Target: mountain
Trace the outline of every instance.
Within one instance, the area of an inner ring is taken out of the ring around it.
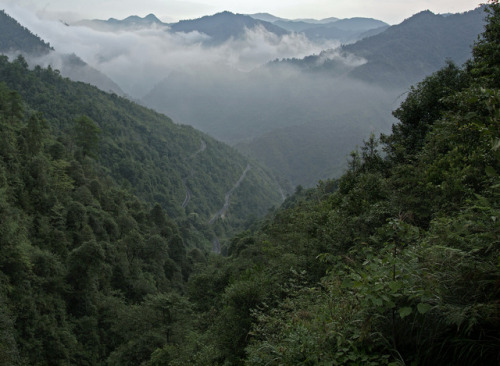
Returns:
[[[143,28],[148,28],[154,26],[161,27],[165,27],[168,25],[160,20],[153,14],[150,14],[142,18],[136,15],[133,15],[121,20],[113,18],[109,18],[108,20],[101,20],[97,19],[89,20],[82,20],[74,23],[71,25],[78,26],[85,26],[96,30],[103,31],[135,30]]]
[[[125,94],[118,84],[117,84],[106,75],[98,70],[90,66],[75,54],[64,54],[62,55],[58,55],[54,63],[63,76],[67,77],[74,81],[78,81],[91,84],[106,92],[111,92],[121,96],[125,96]],[[30,62],[33,63],[37,63],[36,59]],[[47,58],[51,60],[50,54]]]
[[[268,13],[257,13],[253,14],[249,14],[247,15],[257,20],[260,20],[272,23],[279,21],[286,20],[286,19],[278,17]]]
[[[54,49],[47,43],[17,22],[17,21],[5,13],[2,9],[0,12],[0,53],[14,53],[20,51],[33,56],[39,56],[47,54]]]
[[[344,47],[345,51],[366,59],[367,63],[357,68],[350,74],[354,77],[379,83],[391,83],[395,85],[408,85],[435,71],[444,65],[445,60],[451,60],[460,65],[466,61],[471,55],[471,45],[484,28],[485,23],[484,8],[479,6],[477,9],[465,13],[445,16],[433,14],[430,10],[419,13],[399,24],[391,27],[382,33]]]
[[[399,24],[391,27],[382,33],[365,39],[354,44],[343,47],[345,51],[366,59],[367,63],[355,69],[350,73],[353,77],[381,84],[400,85],[408,85],[420,79],[425,75],[433,72],[444,65],[445,60],[450,60],[458,64],[462,64],[470,57],[471,51],[470,45],[477,39],[477,35],[482,31],[485,23],[484,16],[484,9],[480,7],[472,11],[447,16],[437,15],[429,11],[419,13]]]
[[[379,34],[335,50],[329,50],[301,59],[290,59],[273,62],[248,74],[225,70],[202,70],[198,73],[172,73],[155,87],[143,100],[145,104],[233,145],[243,152],[265,163],[286,178],[291,186],[299,185],[312,186],[315,181],[340,174],[352,147],[360,144],[372,133],[387,132],[393,120],[387,111],[393,109],[398,100],[416,79],[437,70],[450,59],[460,64],[470,55],[471,46],[484,26],[484,10],[479,8],[469,12],[445,17],[427,12],[417,14],[399,25],[388,28]],[[343,22],[345,29],[365,23],[363,19],[355,19],[353,24]],[[368,21],[366,28],[378,22]]]
[[[280,18],[266,13],[251,14],[250,16],[255,19],[264,20],[291,32],[304,33],[310,40],[314,41],[337,40],[343,43],[350,43],[363,38],[367,36],[382,32],[386,28],[390,26],[386,23],[372,18],[361,18],[361,17],[346,19],[340,19],[333,17],[320,20],[310,19],[298,19],[292,20]]]
[[[23,54],[30,64],[52,65],[60,71],[62,75],[70,78],[75,81],[79,81],[89,83],[96,86],[105,91],[111,91],[122,96],[125,94],[118,85],[105,75],[99,71],[91,67],[75,54],[61,54],[55,51],[50,45],[31,33],[28,29],[24,27],[2,10],[0,13],[0,53],[11,55]]]
[[[175,32],[182,32],[187,33],[196,31],[207,35],[211,37],[209,44],[219,44],[224,42],[231,38],[237,39],[242,37],[245,33],[247,29],[252,30],[261,27],[267,31],[281,37],[289,32],[282,28],[265,21],[255,19],[246,15],[236,14],[226,11],[210,16],[205,16],[201,18],[192,20],[183,20],[170,26],[170,31]]]
[[[0,68],[0,80],[20,94],[29,108],[42,112],[50,126],[61,133],[71,130],[75,120],[84,114],[101,129],[99,161],[116,181],[131,188],[136,195],[147,202],[160,204],[172,218],[181,218],[191,213],[196,214],[198,224],[208,229],[206,224],[224,205],[225,197],[248,166],[252,167],[241,186],[231,194],[231,204],[223,222],[227,230],[244,222],[246,218],[263,214],[272,205],[280,202],[281,196],[274,180],[256,164],[250,162],[231,148],[187,126],[176,125],[168,118],[116,95],[103,92],[88,84],[76,83],[61,77],[58,72],[37,67],[31,71],[21,62],[11,64],[3,59]]]
[[[350,43],[362,38],[366,32],[375,30],[381,32],[390,26],[386,23],[372,18],[353,18],[349,19],[343,19],[335,21],[332,23],[328,23],[303,29],[302,31],[309,39],[317,41],[326,40],[338,40],[344,43]]]
[[[274,24],[286,30],[298,33],[303,32],[306,30],[316,26],[316,23],[312,23],[307,21],[291,20],[287,20],[281,19],[273,22],[273,24]]]
[[[262,162],[279,176],[286,177],[289,185],[293,187],[300,185],[306,187],[314,187],[318,180],[326,180],[332,177],[339,177],[345,171],[350,152],[367,140],[372,132],[387,132],[393,119],[390,114],[390,103],[385,103],[372,94],[361,98],[369,105],[364,105],[357,110],[351,110],[345,114],[337,113],[329,119],[309,120],[299,125],[279,128],[254,138],[249,141],[236,144],[235,147],[241,152]]]
[[[461,65],[471,56],[471,46],[485,25],[484,7],[479,8],[462,14],[456,14],[445,16],[434,14],[428,10],[417,14],[397,25],[392,26],[375,35],[365,34],[367,37],[353,44],[342,46],[341,52],[366,61],[361,65],[354,66],[349,72],[350,77],[384,86],[404,88],[443,66],[447,59]],[[284,60],[284,62],[306,70],[334,75],[340,70],[345,73],[344,65],[334,58],[330,59],[325,58],[326,53],[305,58],[301,60]]]

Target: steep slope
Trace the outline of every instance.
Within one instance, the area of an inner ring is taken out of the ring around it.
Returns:
[[[23,54],[27,59],[30,64],[34,64],[51,65],[62,73],[62,75],[70,78],[75,81],[80,81],[89,83],[96,86],[105,91],[111,91],[120,95],[125,94],[116,83],[99,71],[90,66],[74,54],[69,55],[56,52],[53,48],[20,24],[14,19],[2,11],[0,14],[0,53],[5,54],[14,55]]]
[[[329,119],[319,119],[311,112],[304,122],[295,126],[280,126],[274,131],[269,131],[248,141],[239,142],[237,146],[241,151],[262,161],[290,180],[293,185],[311,186],[319,179],[337,176],[346,166],[346,158],[353,146],[360,144],[371,133],[387,132],[388,123],[391,119],[383,110],[389,110],[394,107],[411,83],[427,74],[435,71],[445,64],[448,58],[460,65],[470,56],[472,43],[484,27],[484,12],[482,7],[467,13],[450,15],[446,17],[426,12],[416,15],[399,25],[391,27],[382,33],[336,50],[327,51],[305,58],[274,62],[268,65],[275,75],[289,67],[300,71],[301,75],[308,74],[318,81],[318,89],[310,91],[310,96],[315,95],[315,100],[320,100],[322,93],[317,93],[320,83],[331,82],[328,105],[332,107]],[[363,101],[347,113],[343,112],[349,103],[346,98],[351,91],[351,101]],[[366,83],[357,89],[349,89],[349,85],[355,85],[355,80]],[[290,108],[290,121],[301,113]],[[375,86],[381,86],[379,90],[370,95],[367,90]],[[343,95],[336,94],[337,87],[344,91]]]
[[[0,364],[14,366],[59,364],[86,365],[103,365],[119,348],[123,352],[129,342],[123,336],[130,323],[124,319],[137,319],[137,314],[149,312],[145,302],[160,303],[167,298],[176,303],[196,262],[205,261],[205,252],[190,246],[190,240],[185,234],[186,228],[175,223],[160,206],[144,202],[110,177],[106,168],[93,158],[98,152],[88,149],[93,143],[92,134],[97,128],[86,116],[76,120],[75,129],[65,133],[48,124],[41,114],[24,104],[20,95],[0,82],[0,328]],[[161,344],[149,338],[151,352]],[[23,67],[15,69],[20,82]],[[45,78],[58,76],[50,72],[43,72]],[[6,68],[2,57],[2,77]],[[21,66],[18,59],[12,66]],[[168,312],[173,311],[171,302]],[[128,360],[134,364],[132,355]]]
[[[461,14],[454,14],[446,16],[433,14],[429,11],[424,11],[411,17],[400,24],[392,26],[375,35],[365,34],[366,38],[341,48],[341,53],[366,60],[363,65],[354,65],[349,72],[350,77],[384,86],[405,88],[445,65],[446,60],[450,60],[460,65],[466,61],[471,55],[471,49],[470,44],[475,41],[485,25],[484,7],[479,7],[474,10]],[[283,60],[282,62],[307,70],[328,74],[335,76],[346,71],[343,65],[336,58],[328,59],[327,54],[309,56],[301,60]],[[336,26],[337,22],[331,25]]]
[[[148,202],[159,202],[172,218],[182,219],[191,212],[196,214],[195,223],[209,240],[212,228],[205,226],[209,219],[224,203],[224,196],[237,180],[249,162],[229,147],[189,127],[177,125],[166,117],[113,94],[107,94],[87,84],[76,83],[62,77],[56,72],[35,67],[31,72],[21,58],[12,64],[3,56],[0,65],[0,80],[20,93],[29,108],[42,112],[56,133],[72,130],[75,120],[84,115],[90,118],[102,131],[98,156],[100,162],[119,183],[131,187],[137,195]],[[243,204],[231,206],[224,224],[229,231],[233,224],[237,226],[250,216],[263,214],[268,208],[282,199],[273,180],[256,165],[252,164],[253,168],[241,188],[234,192],[235,200]],[[193,196],[186,208],[181,207],[185,196],[183,181],[185,177]],[[208,147],[193,160],[188,158],[199,148],[202,139]]]
[[[344,46],[343,50],[366,59],[367,63],[353,70],[351,75],[357,78],[385,85],[408,85],[435,71],[444,65],[444,61],[448,59],[460,65],[466,61],[471,55],[471,45],[482,31],[485,23],[484,18],[484,9],[480,7],[472,11],[461,14],[455,14],[447,16],[437,15],[427,11],[417,14],[398,25],[393,26],[382,33],[360,41],[352,45]]]
[[[0,53],[11,53],[19,51],[22,51],[28,54],[36,56],[45,55],[49,53],[52,49],[49,44],[45,42],[26,28],[21,25],[14,19],[8,15],[2,10],[0,13]]]
[[[353,157],[346,172],[339,180],[318,183],[315,189],[299,189],[253,231],[243,232],[232,240],[226,261],[214,260],[190,279],[189,295],[197,311],[206,314],[205,321],[195,323],[196,332],[191,331],[189,341],[176,353],[166,346],[156,352],[149,365],[166,363],[198,365],[217,364],[248,365],[497,365],[500,360],[499,318],[500,242],[500,113],[500,60],[497,56],[500,34],[500,4],[495,0],[492,23],[474,49],[474,58],[464,68],[448,65],[414,86],[395,114],[400,120],[381,141],[371,137]]]

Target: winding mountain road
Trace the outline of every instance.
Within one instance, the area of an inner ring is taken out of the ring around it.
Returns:
[[[219,217],[223,218],[229,207],[230,202],[230,198],[235,189],[237,189],[243,180],[245,179],[246,175],[251,168],[252,167],[248,164],[244,171],[238,180],[234,185],[225,195],[225,202],[222,208],[209,220],[209,224],[211,224]]]

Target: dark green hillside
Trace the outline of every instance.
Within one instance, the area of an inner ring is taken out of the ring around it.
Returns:
[[[0,53],[17,52],[21,51],[28,54],[37,55],[41,55],[49,53],[52,49],[49,44],[46,43],[26,28],[22,26],[14,19],[9,16],[2,10],[0,12]]]
[[[160,206],[146,203],[115,183],[93,157],[97,155],[93,149],[98,131],[95,124],[85,116],[74,123],[74,130],[54,135],[48,121],[39,113],[25,106],[20,95],[0,81],[0,365],[123,365],[122,358],[135,365],[143,353],[148,357],[154,349],[163,345],[163,336],[167,335],[170,341],[180,341],[177,327],[189,309],[180,295],[195,263],[205,259],[202,250],[186,248],[182,235],[182,230]]]
[[[500,61],[496,56],[500,34],[500,3],[491,0],[489,18],[485,33],[475,45],[472,58],[465,68],[449,64],[411,88],[406,99],[394,113],[399,120],[389,135],[369,138],[360,149],[352,154],[348,169],[339,180],[320,182],[315,189],[300,189],[259,225],[234,237],[227,249],[228,258],[214,258],[189,278],[188,295],[198,315],[192,324],[196,330],[182,347],[167,345],[153,354],[149,365],[496,365],[500,362],[500,224],[500,82],[498,76]]]
[[[229,191],[247,166],[248,162],[231,148],[189,127],[177,125],[166,117],[113,94],[107,94],[87,84],[73,82],[60,76],[57,71],[40,69],[29,70],[21,57],[11,64],[4,56],[0,61],[0,80],[21,94],[27,109],[41,111],[54,133],[64,139],[64,133],[70,133],[76,120],[84,115],[100,128],[98,149],[92,152],[101,165],[120,184],[131,189],[142,199],[152,204],[157,202],[174,218],[181,218],[192,212],[197,214],[197,222],[203,225],[223,206],[225,193]],[[230,207],[228,218],[239,222],[252,215],[259,216],[271,206],[280,202],[281,198],[274,182],[256,166],[247,177],[250,183],[259,187],[260,201],[238,208]],[[186,194],[186,187],[183,183],[183,178],[193,194],[186,207],[182,207]],[[249,193],[239,189],[234,192],[234,198],[247,199]],[[202,143],[207,145],[203,152],[196,154]]]
[[[498,56],[500,33],[500,1],[490,0],[486,29],[474,46],[471,58],[463,68],[450,63],[411,88],[405,101],[392,113],[399,121],[390,134],[368,138],[359,150],[353,152],[346,173],[336,181],[320,181],[315,189],[300,188],[279,207],[235,236],[221,249],[228,255],[205,255],[201,250],[184,246],[190,226],[201,225],[194,213],[176,223],[170,216],[172,208],[146,203],[129,191],[131,180],[119,182],[108,174],[114,168],[101,165],[103,151],[121,150],[106,144],[108,126],[89,112],[54,126],[55,116],[46,119],[5,82],[0,82],[0,364],[11,365],[183,366],[188,365],[370,365],[374,366],[433,365],[495,366],[500,364],[500,60]],[[31,79],[50,80],[46,84],[34,83],[34,89],[57,85],[53,106],[59,106],[56,92],[67,83],[51,70],[27,71],[21,58],[11,64],[2,59],[2,77],[23,90]],[[192,130],[179,126],[171,134],[185,143],[191,170],[180,182],[189,186],[200,174],[196,160],[205,156],[210,162],[218,144],[197,134],[189,140]],[[112,125],[119,144],[127,146],[135,135],[134,118],[148,111],[100,94],[119,116],[121,103],[130,110],[125,132]],[[257,168],[239,165],[229,192],[255,188],[250,177]],[[146,131],[155,125],[153,116],[141,125],[152,146],[158,141]],[[136,153],[148,167],[148,150],[136,144]],[[166,149],[168,162],[176,163],[175,151]],[[249,208],[251,204],[235,196],[235,204]],[[221,183],[209,173],[202,181]],[[85,101],[85,92],[77,95]]]
[[[190,327],[191,306],[184,297],[186,282],[198,263],[206,261],[215,235],[222,236],[245,224],[247,219],[261,216],[273,203],[282,200],[278,188],[258,166],[249,163],[230,148],[188,127],[175,125],[167,118],[116,96],[103,93],[88,85],[63,79],[56,71],[37,68],[31,72],[21,56],[10,64],[6,57],[0,57],[0,220],[0,365],[136,365],[148,360],[156,349],[168,344],[182,344]],[[230,204],[222,219],[215,215],[221,208],[230,190]]]

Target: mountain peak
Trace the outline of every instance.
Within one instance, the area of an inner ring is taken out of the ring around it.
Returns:
[[[170,29],[174,32],[183,32],[188,33],[194,31],[206,34],[211,37],[211,42],[217,44],[225,41],[231,38],[238,38],[244,36],[246,30],[255,28],[259,26],[264,27],[267,31],[275,34],[281,36],[289,32],[271,23],[264,21],[255,19],[247,15],[237,14],[227,11],[222,12],[192,20],[183,20],[177,23],[171,25]]]

